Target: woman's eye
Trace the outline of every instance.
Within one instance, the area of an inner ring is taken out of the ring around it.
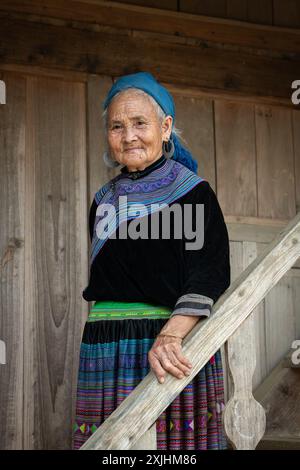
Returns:
[[[137,123],[136,123],[138,127],[143,127],[146,123],[143,121],[137,121]]]
[[[111,126],[111,129],[114,130],[118,130],[122,128],[123,127],[119,124],[115,124]]]

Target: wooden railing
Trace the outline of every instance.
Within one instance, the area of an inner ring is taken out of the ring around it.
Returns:
[[[230,286],[218,300],[213,307],[211,315],[208,319],[201,319],[185,339],[183,343],[183,354],[194,364],[191,375],[180,380],[168,374],[164,383],[159,384],[152,370],[85,443],[80,450],[129,449],[155,449],[156,439],[154,422],[224,343],[226,347],[229,369],[232,378],[234,391],[223,412],[224,430],[234,449],[254,449],[263,436],[265,428],[265,410],[252,396],[252,378],[255,367],[255,351],[253,337],[254,331],[252,311],[292,266],[300,255],[300,212],[267,247]]]

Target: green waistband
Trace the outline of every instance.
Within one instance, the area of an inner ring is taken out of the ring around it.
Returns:
[[[149,318],[154,319],[165,318],[169,318],[172,311],[170,308],[163,306],[139,302],[130,302],[108,301],[96,301],[90,311],[87,321],[94,321],[104,319],[113,319],[111,320],[134,318]]]

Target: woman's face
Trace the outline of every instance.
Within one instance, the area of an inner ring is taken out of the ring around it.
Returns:
[[[171,133],[172,117],[168,115],[161,123],[158,117],[155,108],[147,96],[141,95],[132,90],[128,90],[123,92],[114,98],[108,108],[108,127],[107,132],[108,144],[111,157],[123,165],[126,165],[129,171],[142,170],[158,159],[162,154],[162,142],[169,139]]]

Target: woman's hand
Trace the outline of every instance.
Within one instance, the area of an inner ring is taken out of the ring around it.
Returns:
[[[151,349],[148,354],[149,363],[159,382],[163,383],[165,378],[166,372],[168,372],[179,379],[183,379],[184,375],[189,376],[192,365],[188,359],[183,356],[181,344],[182,339],[169,336],[158,336]]]

